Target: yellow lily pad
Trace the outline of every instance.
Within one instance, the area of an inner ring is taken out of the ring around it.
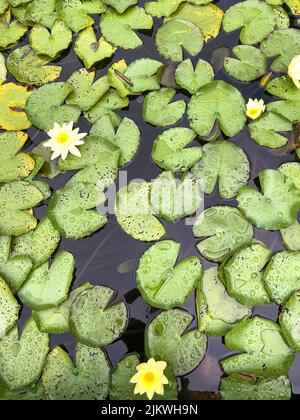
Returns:
[[[3,54],[0,53],[0,85],[1,85],[5,82],[7,75],[7,71],[5,62],[5,58],[4,58]]]
[[[17,85],[13,83],[8,83],[0,86],[0,129],[11,131],[15,131],[26,130],[31,126],[31,122],[29,121],[25,112],[25,108],[26,102],[28,98],[33,92],[28,91],[28,86],[23,86]]]

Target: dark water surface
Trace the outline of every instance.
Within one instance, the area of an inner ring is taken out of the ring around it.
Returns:
[[[121,339],[105,348],[112,365],[116,365],[119,359],[127,353],[136,351],[144,353],[144,334],[145,326],[158,311],[148,306],[140,296],[136,288],[135,271],[138,260],[149,245],[135,240],[125,234],[116,221],[114,216],[110,216],[108,225],[91,237],[77,241],[63,239],[59,248],[71,252],[76,260],[76,273],[74,288],[85,282],[113,287],[118,293],[118,299],[125,298],[130,311],[130,322],[127,330]],[[182,380],[183,398],[201,398],[200,394],[196,394],[188,391],[209,392],[217,392],[222,372],[219,366],[219,360],[230,355],[231,351],[224,346],[222,338],[209,338],[207,355],[199,367]],[[153,141],[164,129],[153,127],[142,120],[142,98],[131,99],[129,109],[120,112],[120,116],[128,116],[136,121],[142,133],[142,145],[134,161],[126,168],[129,180],[140,178],[150,180],[156,177],[161,171],[150,159]],[[251,185],[255,182],[259,172],[267,168],[276,168],[284,162],[295,159],[294,155],[290,156],[275,156],[270,150],[260,147],[250,139],[246,129],[234,139],[245,151],[251,160]],[[193,237],[192,228],[181,222],[174,225],[164,222],[167,233],[165,238],[174,240],[182,244],[181,259],[190,255],[199,255],[196,248],[197,240]],[[161,24],[161,20],[155,18],[155,26],[152,33],[141,34],[144,46],[132,51],[118,50],[113,62],[123,58],[129,63],[138,58],[146,57],[165,61],[158,54],[155,47],[153,35]],[[209,42],[198,56],[193,59],[194,63],[200,58],[210,61],[213,51],[222,46],[230,48],[239,44],[239,31],[232,34],[221,32],[218,38]],[[271,97],[265,95],[258,82],[248,83],[240,83],[229,77],[222,69],[216,74],[216,78],[224,80],[237,87],[243,94],[246,100],[251,97],[263,98],[267,103]],[[58,63],[63,66],[61,81],[65,81],[73,72],[83,66],[74,53],[72,48]],[[284,249],[279,233],[274,233],[256,230],[256,239],[263,241],[276,252]],[[75,342],[72,335],[52,335],[51,346],[62,345],[73,355]],[[294,394],[300,394],[300,356],[297,355],[290,373]],[[254,313],[276,321],[278,317],[278,308],[275,304],[263,307],[255,308]],[[205,209],[215,205],[236,205],[235,201],[220,200],[217,190],[213,196],[205,198]],[[29,150],[47,137],[33,127],[29,132],[31,143]],[[49,182],[53,190],[63,186],[71,174],[63,174]],[[215,3],[224,10],[238,1],[228,0],[221,0]],[[196,315],[194,295],[185,306],[189,312]],[[90,126],[82,117],[79,123],[81,132],[87,132]],[[46,206],[41,206],[36,213],[40,219],[45,212]],[[23,309],[21,323],[30,315],[28,309]],[[97,71],[97,77],[104,75],[109,65]],[[214,265],[201,258],[205,269]],[[189,97],[179,92],[177,96],[189,101]],[[179,125],[188,126],[187,120],[182,120]],[[96,16],[96,27],[99,20]],[[22,44],[27,44],[26,38]],[[13,81],[11,75],[9,80]],[[143,0],[139,4],[144,4]]]

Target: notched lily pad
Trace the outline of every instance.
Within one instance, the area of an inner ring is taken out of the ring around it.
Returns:
[[[86,1],[78,0],[56,0],[56,9],[59,17],[73,32],[77,33],[81,30],[85,28],[94,24],[94,19],[90,15],[94,14],[98,14],[104,12],[106,8],[103,3],[97,0],[90,0]]]
[[[224,68],[229,74],[231,76],[240,81],[246,82],[255,80],[262,76],[266,74],[267,68],[267,60],[264,54],[258,49],[254,47],[245,45],[241,45],[233,48],[232,53],[238,58],[225,58]]]
[[[158,74],[157,74],[164,64],[159,61],[150,59],[151,58],[142,58],[135,61],[129,64],[124,74],[132,84],[133,86],[127,86],[127,87],[131,93],[138,94],[147,91],[156,90],[160,89],[160,85],[158,79]]]
[[[95,124],[97,120],[107,114],[110,114],[111,118],[115,121],[116,120],[115,115],[113,111],[118,110],[125,108],[130,104],[128,98],[122,98],[115,89],[110,89],[89,111],[84,113],[85,118],[92,124]]]
[[[211,82],[214,78],[214,71],[212,67],[209,63],[205,61],[200,59],[194,69],[192,61],[189,58],[178,65],[175,72],[175,79],[177,84],[188,91],[189,93],[194,94],[202,87],[207,84]]]
[[[14,47],[18,42],[25,34],[27,30],[27,27],[15,20],[11,23],[11,13],[9,9],[0,16],[0,50],[5,50]]]
[[[0,86],[0,129],[12,131],[25,130],[31,127],[31,123],[25,113],[25,108],[26,102],[32,92],[28,91],[28,86],[20,86],[13,83],[8,83]]]
[[[0,278],[0,340],[4,338],[5,336],[11,329],[16,323],[18,319],[20,307],[17,301],[14,297],[9,287],[1,276]]]

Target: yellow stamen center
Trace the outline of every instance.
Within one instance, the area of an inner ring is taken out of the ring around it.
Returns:
[[[249,110],[248,113],[250,116],[254,117],[258,115],[259,113],[259,109],[257,108],[253,108]]]
[[[58,143],[63,144],[67,143],[69,140],[69,134],[67,133],[60,133],[57,137],[57,139],[56,139]]]
[[[155,375],[151,372],[147,372],[144,376],[144,382],[150,385],[151,384],[154,382],[155,382]]]

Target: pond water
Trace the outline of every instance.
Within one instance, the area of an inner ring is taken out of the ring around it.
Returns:
[[[130,322],[127,330],[121,339],[106,348],[111,363],[114,367],[120,358],[127,353],[136,351],[144,353],[144,334],[145,326],[157,312],[144,302],[136,288],[135,275],[135,268],[140,257],[150,245],[136,241],[124,233],[116,221],[114,216],[110,216],[109,222],[106,227],[91,237],[78,241],[62,240],[60,248],[71,252],[76,260],[76,274],[74,288],[85,282],[101,285],[106,285],[116,290],[120,299],[124,297],[130,310]],[[206,392],[217,393],[220,379],[223,374],[219,366],[219,361],[232,353],[224,346],[222,338],[209,338],[207,355],[199,367],[181,380],[182,398],[188,399],[201,399],[207,397]],[[130,102],[130,108],[120,112],[120,116],[128,116],[136,121],[142,133],[142,145],[134,161],[126,168],[129,180],[140,178],[150,180],[156,177],[161,171],[150,159],[153,140],[164,130],[146,124],[142,118],[142,98],[137,98]],[[255,182],[259,172],[267,168],[276,168],[284,162],[294,160],[294,156],[277,156],[267,149],[260,147],[253,142],[245,129],[235,140],[245,151],[251,160],[251,184]],[[199,255],[196,248],[197,240],[193,237],[192,228],[181,222],[174,225],[164,222],[167,232],[166,239],[172,239],[182,244],[180,259],[192,255]],[[130,52],[119,49],[113,61],[123,58],[129,63],[138,58],[147,57],[163,61],[156,51],[153,35],[162,23],[156,18],[153,32],[142,33],[144,46]],[[210,61],[215,50],[221,47],[231,48],[239,43],[239,32],[228,34],[221,32],[218,38],[209,42],[198,56],[193,59],[194,63],[200,58]],[[236,86],[243,94],[246,100],[251,97],[262,97],[267,103],[270,99],[257,82],[247,83],[236,82],[221,69],[215,78],[224,80]],[[61,79],[65,81],[74,71],[83,66],[71,49],[62,59],[57,61],[63,68]],[[264,241],[275,252],[284,249],[279,234],[256,230],[256,239]],[[290,375],[295,399],[300,392],[300,356],[296,356]],[[51,346],[62,345],[72,354],[74,350],[75,341],[70,334],[52,336]],[[254,313],[277,321],[279,308],[274,304],[263,307],[255,308]],[[215,205],[235,205],[235,201],[220,200],[217,191],[213,196],[205,198],[205,209]],[[29,130],[31,141],[29,150],[46,138],[44,134],[33,128]],[[71,174],[58,176],[49,183],[54,190],[64,185]],[[224,10],[238,1],[228,0],[221,0],[215,3]],[[196,315],[194,295],[185,306],[190,313]],[[79,123],[81,131],[85,132],[89,130],[89,124],[82,118]],[[37,211],[37,216],[41,218],[47,206],[42,206]],[[23,309],[21,323],[28,317],[30,311]],[[106,67],[97,71],[98,77],[106,73],[109,63]],[[214,265],[202,259],[205,269]],[[178,92],[178,98],[189,99],[185,94]],[[179,125],[188,126],[187,120],[182,120]],[[25,38],[23,44],[28,43]]]

